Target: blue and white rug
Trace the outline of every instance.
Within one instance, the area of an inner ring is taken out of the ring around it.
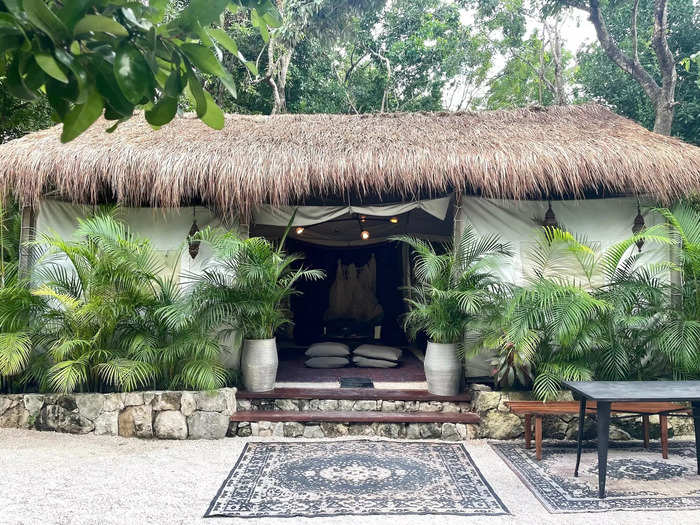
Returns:
[[[352,515],[405,515],[414,514],[499,515],[509,513],[484,478],[463,446],[453,443],[378,441],[352,441],[315,442],[256,442],[247,444],[233,469],[212,502],[204,517],[302,517]]]
[[[606,483],[606,498],[601,501],[598,497],[597,449],[588,443],[583,450],[578,479],[573,476],[576,458],[576,445],[569,443],[545,443],[543,447],[543,459],[537,462],[534,449],[526,450],[523,443],[505,442],[493,442],[490,444],[542,503],[550,513],[573,513],[577,512],[691,510],[700,509],[700,477],[697,473],[695,446],[692,442],[669,442],[669,460],[662,459],[658,444],[652,444],[649,451],[642,448],[641,443],[610,443]]]

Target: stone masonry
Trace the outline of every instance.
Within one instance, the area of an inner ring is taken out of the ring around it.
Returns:
[[[79,434],[119,435],[125,437],[172,439],[217,439],[225,437],[228,431],[230,416],[236,409],[235,388],[225,388],[210,392],[172,391],[160,391],[121,393],[35,394],[0,395],[0,427],[23,428]]]

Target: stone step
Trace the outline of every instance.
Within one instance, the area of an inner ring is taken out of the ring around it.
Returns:
[[[399,401],[432,401],[455,402],[467,402],[471,401],[471,395],[466,392],[453,396],[441,396],[432,394],[425,390],[395,390],[371,388],[344,389],[338,388],[318,388],[314,389],[304,388],[280,388],[265,392],[256,392],[240,391],[236,394],[238,399],[319,399],[342,400],[376,400]]]
[[[477,414],[469,412],[390,412],[368,411],[293,411],[271,410],[254,410],[250,411],[238,411],[231,416],[231,421],[238,422],[320,422],[355,423],[454,423],[477,424],[481,421]]]

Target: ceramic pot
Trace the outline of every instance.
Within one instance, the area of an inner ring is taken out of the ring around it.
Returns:
[[[436,395],[449,396],[458,394],[460,390],[462,371],[462,363],[457,354],[457,344],[444,344],[428,342],[424,362],[424,369],[429,392]]]
[[[278,365],[278,357],[275,337],[271,339],[247,339],[244,341],[241,361],[241,368],[245,390],[252,392],[263,392],[273,390],[275,386],[276,376]]]

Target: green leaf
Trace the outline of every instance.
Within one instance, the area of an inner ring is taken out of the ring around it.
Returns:
[[[73,33],[75,37],[92,32],[99,32],[108,33],[120,37],[124,37],[129,35],[128,31],[119,23],[112,18],[100,15],[92,15],[88,14],[78,21],[74,28]]]
[[[216,28],[208,28],[206,31],[209,35],[212,38],[225,49],[236,57],[238,54],[238,48],[236,43],[224,30]]]
[[[92,61],[95,73],[96,85],[98,90],[105,100],[105,106],[116,113],[120,117],[128,117],[133,113],[134,105],[126,99],[116,82],[112,65],[99,57],[95,56]]]
[[[102,113],[103,107],[103,99],[96,89],[90,89],[88,93],[87,101],[83,104],[75,105],[66,115],[63,122],[63,128],[61,136],[61,142],[65,143],[74,139],[86,130],[99,118]]]
[[[179,67],[177,67],[169,75],[165,84],[165,93],[170,97],[176,98],[181,94],[184,87],[182,82],[182,78]]]
[[[258,12],[257,9],[251,9],[251,22],[254,27],[257,27],[265,43],[269,41],[270,37],[266,21],[264,19]]]
[[[56,14],[71,31],[77,22],[84,16],[90,7],[96,3],[95,0],[71,0],[63,3],[63,8]]]
[[[53,78],[59,81],[67,84],[70,80],[68,78],[52,55],[45,53],[38,53],[34,55],[35,61],[44,72]]]
[[[199,80],[192,70],[188,68],[188,89],[194,101],[196,112],[198,117],[201,118],[205,115],[207,108],[207,100],[203,89]]]
[[[158,101],[152,109],[146,111],[145,116],[148,123],[154,126],[161,126],[166,124],[173,119],[177,111],[178,99],[166,96]]]
[[[226,73],[222,66],[212,51],[212,50],[202,45],[193,43],[185,43],[179,47],[190,60],[200,71],[218,76],[226,75]]]
[[[191,0],[189,6],[181,13],[181,18],[185,23],[192,24],[197,22],[203,26],[207,26],[218,20],[228,5],[230,0]]]
[[[88,80],[86,70],[73,55],[57,47],[54,51],[55,58],[62,64],[70,69],[75,79],[77,87],[77,93],[76,98],[72,100],[79,104],[83,104],[87,99]]]
[[[23,6],[28,20],[42,31],[48,35],[54,43],[59,43],[69,38],[69,31],[62,21],[51,11],[43,0],[23,0]]]
[[[26,86],[20,74],[19,68],[20,66],[20,62],[24,59],[22,55],[17,54],[11,63],[7,70],[6,82],[7,90],[11,95],[24,100],[33,100],[38,96]]]
[[[204,95],[206,99],[206,112],[201,118],[202,121],[210,127],[216,130],[224,129],[225,119],[223,112],[215,102],[212,97],[208,92],[204,91]]]
[[[180,46],[181,49],[185,54],[198,69],[206,73],[212,74],[217,76],[233,97],[237,96],[236,88],[233,78],[223,67],[214,54],[212,50],[204,46],[197,44],[187,43]]]
[[[127,100],[133,104],[140,104],[146,99],[151,90],[152,82],[152,73],[145,59],[139,50],[131,44],[123,44],[118,50],[114,62],[114,74],[118,85]]]

